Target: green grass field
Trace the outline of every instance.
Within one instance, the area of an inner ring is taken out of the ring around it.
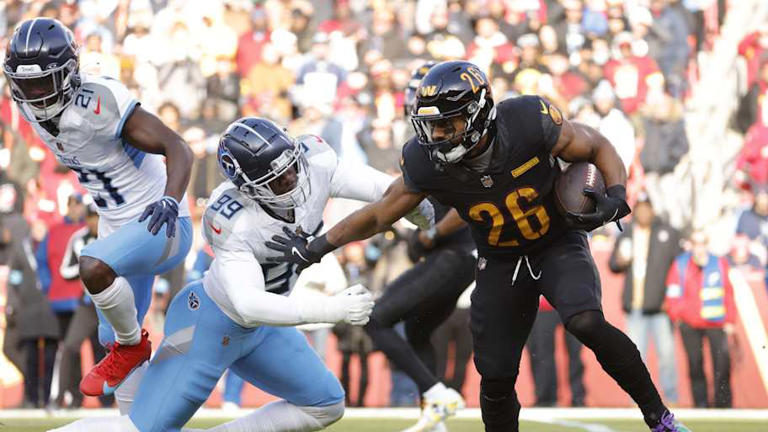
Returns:
[[[575,432],[588,430],[608,432],[647,432],[648,430],[640,421],[620,420],[597,420],[589,420],[567,421],[566,424],[550,424],[544,423],[522,422],[521,432]],[[344,419],[326,430],[333,432],[389,432],[401,430],[413,424],[413,420],[364,419],[357,418],[353,419]],[[715,421],[685,421],[694,432],[768,432],[768,420],[762,421],[736,421],[724,419]],[[45,419],[0,419],[0,432],[40,432],[69,423],[74,419],[52,418]],[[448,421],[447,425],[450,432],[471,432],[482,431],[482,423],[478,420],[453,419]],[[222,419],[193,421],[189,427],[203,428],[210,427],[226,421]],[[601,425],[605,428],[595,428]]]

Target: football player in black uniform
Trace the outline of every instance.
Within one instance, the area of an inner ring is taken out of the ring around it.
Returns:
[[[427,231],[417,231],[409,243],[414,255],[424,255],[424,259],[419,261],[410,269],[388,284],[382,296],[377,300],[369,321],[365,329],[378,348],[383,351],[387,358],[410,377],[417,385],[422,396],[422,415],[416,425],[406,430],[412,432],[446,430],[439,423],[464,405],[463,399],[458,392],[445,386],[435,375],[436,366],[435,349],[431,342],[431,335],[438,326],[448,318],[455,308],[458,298],[474,279],[475,258],[473,254],[474,245],[467,226],[432,242],[437,231],[433,228]],[[406,93],[406,112],[408,116],[416,99],[415,93],[421,79],[434,64],[428,63],[414,71]],[[435,221],[440,220],[450,211],[449,207],[433,201],[435,209]],[[394,330],[394,325],[404,320],[407,342]]]
[[[479,253],[476,269],[477,286],[472,296],[471,319],[476,368],[481,375],[480,403],[486,431],[517,431],[520,406],[515,391],[521,354],[537,311],[539,295],[544,295],[559,313],[568,331],[593,351],[602,368],[635,400],[652,432],[687,431],[664,406],[634,343],[622,332],[607,322],[602,314],[600,280],[588,246],[586,232],[631,213],[625,199],[626,172],[617,152],[606,138],[592,128],[565,120],[558,109],[538,96],[521,96],[494,104],[488,79],[475,65],[458,60],[435,65],[421,81],[411,121],[418,135],[404,146],[401,166],[403,174],[380,200],[353,213],[322,236],[310,239],[292,234],[275,239],[283,245],[278,260],[290,261],[303,268],[319,261],[324,254],[348,242],[365,238],[385,229],[429,195],[441,203],[456,208],[462,219],[468,223]],[[555,207],[553,186],[560,169],[556,159],[593,162],[604,176],[607,189],[605,195],[585,191],[596,203],[595,213],[561,215]],[[442,220],[437,228],[439,236],[447,231]]]

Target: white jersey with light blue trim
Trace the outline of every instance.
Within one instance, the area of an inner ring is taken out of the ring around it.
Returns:
[[[163,196],[166,183],[166,166],[161,155],[149,154],[134,148],[121,138],[122,130],[127,119],[139,103],[123,84],[111,78],[91,76],[81,73],[82,83],[70,105],[63,111],[58,124],[59,134],[55,137],[39,124],[32,124],[37,133],[54,154],[59,162],[73,170],[77,175],[80,182],[93,198],[101,218],[100,227],[100,236],[107,235],[124,224],[139,217],[147,205],[158,200]],[[180,216],[190,216],[185,196],[180,205]]]
[[[284,235],[283,228],[287,227],[293,231],[300,229],[307,233],[318,235],[326,203],[332,197],[341,197],[371,202],[379,199],[392,182],[393,178],[368,166],[348,164],[338,160],[334,151],[321,138],[311,135],[297,137],[307,155],[310,191],[306,202],[294,210],[295,214],[294,222],[286,222],[271,216],[255,201],[241,194],[233,183],[225,181],[213,191],[202,220],[204,237],[211,246],[214,253],[214,260],[203,281],[206,292],[230,318],[244,326],[255,317],[246,318],[240,317],[234,304],[238,301],[246,301],[243,294],[257,290],[287,296],[293,288],[296,276],[293,266],[283,263],[269,263],[265,258],[279,254],[265,246],[265,242],[271,240],[274,235]]]

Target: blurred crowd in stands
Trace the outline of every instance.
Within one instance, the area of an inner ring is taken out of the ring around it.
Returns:
[[[216,159],[218,135],[231,120],[248,115],[264,116],[286,126],[291,134],[313,133],[322,137],[343,157],[397,175],[400,149],[412,133],[402,102],[412,70],[429,60],[469,59],[489,74],[496,101],[522,94],[539,94],[550,100],[571,118],[593,126],[611,139],[630,173],[630,200],[649,211],[618,238],[618,231],[606,230],[599,236],[616,242],[610,268],[628,274],[624,297],[630,333],[645,354],[645,340],[652,335],[660,352],[671,344],[670,318],[681,323],[698,407],[710,404],[701,385],[701,336],[710,337],[717,380],[727,382],[728,344],[735,313],[729,287],[713,296],[721,303],[696,305],[714,314],[703,322],[687,319],[682,277],[690,260],[699,263],[686,279],[701,282],[700,272],[726,274],[728,266],[765,270],[768,248],[768,24],[749,30],[738,48],[747,73],[747,90],[734,114],[732,128],[743,135],[743,148],[732,164],[736,173],[728,186],[743,197],[737,208],[723,210],[734,220],[728,258],[700,258],[696,250],[707,238],[680,207],[675,180],[693,139],[686,130],[687,104],[701,74],[698,57],[712,50],[728,12],[726,0],[204,0],[7,0],[0,4],[0,47],[3,51],[16,23],[39,15],[57,18],[72,29],[81,47],[80,70],[118,78],[153,112],[187,141],[196,155],[188,193],[197,223],[210,193],[221,180]],[[62,354],[58,405],[78,406],[79,345],[95,332],[95,314],[74,274],[65,269],[93,233],[93,215],[74,175],[56,162],[12,103],[4,77],[0,77],[0,206],[4,262],[9,268],[8,287],[24,284],[42,288],[38,296],[22,297],[15,308],[6,300],[6,328],[14,324],[27,332],[5,340],[4,352],[28,377],[27,406],[46,406],[57,348]],[[329,291],[359,280],[376,291],[410,265],[403,247],[401,226],[370,241],[347,246],[333,263],[342,282],[299,282],[304,291]],[[166,302],[187,280],[201,276],[212,256],[196,235],[196,256],[155,283],[157,301],[149,320],[161,321]],[[555,322],[543,312],[532,349],[541,364],[535,372],[539,405],[554,405],[549,359]],[[361,329],[335,328],[347,369],[352,354],[359,354],[362,362],[374,348]],[[467,365],[466,303],[442,330],[442,341],[455,340],[457,364]],[[413,403],[416,391],[400,380],[393,385],[392,403]],[[330,329],[307,329],[322,355]],[[348,202],[331,206],[328,216],[335,221],[352,207]],[[714,406],[730,406],[730,389],[715,394]],[[454,366],[454,387],[462,388],[464,370]],[[663,384],[677,382],[668,367],[661,373]],[[674,384],[661,385],[670,401],[676,400]],[[581,371],[573,365],[571,387],[579,385]],[[574,392],[572,404],[584,405],[584,395]],[[18,325],[25,319],[39,325]]]

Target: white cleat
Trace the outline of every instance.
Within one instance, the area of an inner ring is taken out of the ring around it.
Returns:
[[[443,421],[449,417],[455,415],[457,411],[465,407],[465,402],[462,396],[457,392],[450,388],[446,388],[437,397],[430,399],[424,398],[421,416],[415,425],[401,432],[445,432],[447,429]]]
[[[444,422],[440,422],[431,429],[430,428],[429,432],[448,432],[448,429]]]

